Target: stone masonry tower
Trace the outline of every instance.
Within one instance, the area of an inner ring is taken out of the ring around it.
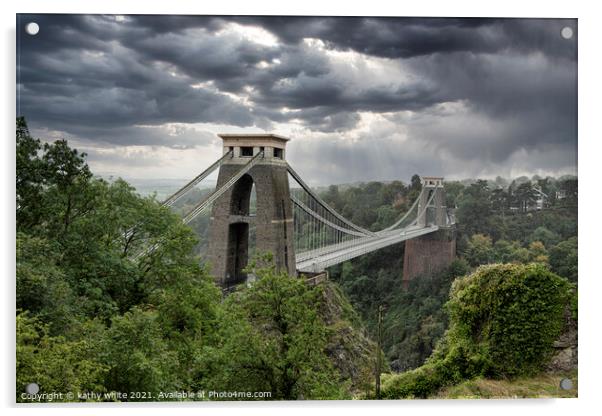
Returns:
[[[418,218],[418,226],[430,226],[434,225],[439,227],[438,231],[405,241],[405,247],[403,271],[403,286],[407,287],[410,280],[420,276],[425,276],[439,271],[449,266],[456,256],[456,240],[455,225],[452,219],[448,217],[445,194],[442,177],[422,177],[421,182],[424,190],[418,204],[418,212],[423,214]],[[429,206],[424,209],[432,195],[432,200]]]
[[[255,243],[257,252],[272,252],[277,269],[286,271],[291,275],[296,274],[295,263],[293,217],[285,155],[287,138],[272,134],[219,134],[223,141],[224,154],[231,151],[233,156],[224,162],[220,167],[217,183],[218,188],[230,179],[255,156],[259,155],[260,160],[227,191],[214,202],[210,222],[209,261],[218,284],[226,287],[245,281],[247,277],[243,270],[247,265],[249,258],[249,225],[254,223],[256,232]],[[256,215],[250,215],[250,196],[254,184],[256,193]]]
[[[436,225],[444,228],[447,224],[446,198],[443,186],[443,177],[421,177],[422,186],[425,191],[421,195],[418,205],[418,212],[423,214],[418,219],[418,225],[421,226]],[[424,208],[432,197],[432,201],[425,211]]]

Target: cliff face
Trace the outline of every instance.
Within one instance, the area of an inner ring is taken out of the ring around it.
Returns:
[[[330,330],[327,351],[335,367],[339,371],[344,382],[349,383],[350,390],[354,392],[363,392],[373,388],[376,353],[376,343],[369,338],[366,330],[363,326],[359,317],[345,296],[334,282],[326,280],[319,285],[322,292],[323,300],[320,312]]]
[[[577,370],[578,364],[578,337],[577,320],[572,315],[569,309],[565,313],[565,329],[558,339],[553,343],[554,352],[550,361],[546,368],[547,371],[554,372],[564,372],[573,370]]]

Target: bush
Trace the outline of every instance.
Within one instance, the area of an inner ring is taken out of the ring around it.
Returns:
[[[560,334],[564,326],[564,312],[569,302],[572,286],[567,280],[556,275],[541,265],[536,264],[524,265],[507,265],[481,266],[476,272],[454,283],[447,306],[450,314],[450,337],[467,341],[473,346],[473,351],[482,351],[489,367],[485,369],[488,376],[500,377],[526,375],[538,370],[547,360],[552,350],[552,343]]]
[[[149,392],[156,396],[160,391],[168,391],[177,385],[176,380],[177,357],[175,352],[169,349],[166,341],[162,336],[162,330],[158,321],[158,314],[154,311],[147,311],[137,307],[121,316],[114,317],[106,335],[102,353],[103,363],[109,368],[104,383],[108,391],[125,392]],[[135,397],[129,400],[145,399]]]
[[[412,397],[426,397],[445,386],[455,384],[463,380],[481,376],[500,378],[532,375],[542,369],[549,359],[552,352],[552,345],[564,328],[564,313],[574,302],[574,287],[567,280],[556,275],[540,264],[519,265],[513,264],[496,264],[479,267],[474,273],[457,280],[453,283],[447,307],[450,318],[450,327],[432,355],[424,366],[409,372],[390,378],[383,387],[383,396],[389,398]]]
[[[95,359],[98,355],[98,347],[93,336],[78,340],[68,340],[61,336],[54,337],[49,335],[48,325],[44,324],[27,312],[21,312],[16,317],[16,402],[32,402],[22,397],[26,386],[30,383],[37,383],[40,388],[39,394],[62,393],[64,398],[57,401],[69,400],[65,394],[90,391],[100,393],[105,391],[102,381],[107,368]],[[92,322],[88,322],[83,325],[82,331],[85,335],[86,329],[97,333],[100,329]]]
[[[270,256],[258,256],[248,268],[258,278],[249,288],[242,288],[225,299],[219,320],[219,331],[222,341],[214,356],[206,363],[218,371],[208,372],[209,376],[204,382],[206,390],[257,391],[271,391],[271,399],[285,400],[306,399],[340,399],[348,397],[338,371],[333,367],[327,352],[329,330],[320,315],[322,295],[320,287],[309,286],[304,280],[290,277],[285,273],[276,271]]]

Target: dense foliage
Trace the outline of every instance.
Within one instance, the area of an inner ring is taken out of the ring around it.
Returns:
[[[258,270],[253,268],[253,273],[260,276],[259,280],[247,290],[236,292],[226,298],[220,319],[221,341],[217,353],[221,359],[211,364],[219,366],[209,383],[230,391],[270,391],[273,399],[292,400],[302,398],[336,399],[345,397],[340,378],[324,351],[328,343],[328,328],[319,313],[321,306],[320,289],[309,286],[301,279],[292,279],[285,273],[277,273],[272,265]]]
[[[498,378],[532,375],[542,370],[551,353],[553,341],[557,339],[565,325],[565,313],[570,310],[573,286],[567,280],[556,275],[542,265],[536,264],[522,265],[509,264],[482,266],[473,273],[454,282],[447,305],[451,325],[437,348],[424,366],[388,379],[383,390],[384,397],[392,398],[411,397],[426,397],[445,386],[478,376]]]
[[[491,181],[446,182],[447,206],[455,209],[458,230],[457,237],[459,259],[450,269],[412,281],[407,290],[402,287],[403,245],[391,246],[331,268],[331,277],[338,282],[366,323],[372,335],[376,335],[376,322],[378,306],[386,306],[383,328],[383,348],[389,359],[393,370],[403,371],[420,366],[431,354],[436,343],[440,339],[448,325],[447,313],[442,306],[447,301],[451,283],[454,279],[483,264],[502,263],[526,264],[533,262],[544,265],[557,274],[577,284],[577,180],[571,176],[558,179],[533,177],[522,177],[510,182],[497,178]],[[322,192],[322,198],[362,226],[376,231],[392,223],[411,205],[420,190],[419,177],[415,175],[409,185],[396,181],[388,183],[371,183],[330,187]],[[546,197],[541,199],[535,188],[542,190]],[[384,211],[390,214],[385,220]]]
[[[86,400],[168,400],[183,399],[171,393],[204,391],[208,394],[197,399],[218,399],[224,396],[209,397],[208,392],[241,391],[268,392],[271,396],[249,397],[223,397],[229,399],[319,399],[348,397],[352,380],[342,378],[326,351],[334,335],[319,311],[324,305],[323,291],[277,273],[268,264],[255,270],[258,280],[254,286],[231,295],[226,300],[208,272],[193,254],[197,239],[175,214],[163,207],[152,197],[142,198],[123,180],[108,182],[93,176],[85,162],[85,155],[71,149],[64,140],[44,145],[31,137],[23,119],[17,119],[17,267],[16,286],[17,372],[16,383],[17,401],[30,401],[22,396],[27,384],[34,382],[40,385],[39,394],[57,392],[77,394],[74,398],[65,397],[56,400]],[[115,392],[129,394],[116,397]],[[91,392],[105,396],[85,395]]]
[[[93,176],[82,155],[63,141],[43,144],[29,135],[24,119],[17,119],[17,242],[16,304],[17,310],[17,401],[28,382],[40,383],[40,392],[63,391],[107,393],[106,397],[86,397],[81,400],[174,400],[160,392],[193,391],[270,391],[272,399],[348,398],[373,377],[375,345],[363,335],[362,322],[376,340],[378,308],[385,306],[382,347],[392,371],[407,371],[384,384],[389,397],[426,396],[440,386],[475,375],[511,376],[537,370],[546,355],[546,346],[557,332],[557,316],[569,286],[556,274],[577,283],[577,182],[575,178],[520,178],[510,183],[503,180],[446,183],[447,207],[455,207],[458,220],[458,259],[446,270],[411,281],[408,288],[402,287],[403,245],[390,246],[329,269],[334,284],[312,287],[274,271],[268,263],[252,266],[258,282],[225,298],[195,254],[204,248],[190,228],[183,225],[177,213],[195,201],[183,198],[173,213],[151,197],[142,197],[124,180],[108,182]],[[325,200],[348,219],[376,231],[392,223],[409,208],[420,192],[420,179],[416,174],[408,185],[398,182],[331,186],[321,192]],[[114,397],[110,392],[146,392],[138,397]],[[512,356],[517,341],[528,350],[519,356]],[[468,277],[457,279],[484,264],[511,263],[481,268]],[[208,218],[200,218],[192,227],[206,229]],[[547,196],[540,204],[534,185]],[[515,366],[495,366],[513,361]]]

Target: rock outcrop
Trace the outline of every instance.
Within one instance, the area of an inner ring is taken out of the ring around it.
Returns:
[[[554,352],[550,361],[546,369],[551,372],[576,370],[578,365],[578,336],[577,321],[573,317],[569,309],[565,313],[565,318],[566,322],[565,329],[558,339],[553,343]]]
[[[321,308],[321,314],[330,330],[327,351],[335,367],[340,373],[343,380],[349,382],[351,390],[357,392],[366,391],[374,380],[374,375],[376,352],[376,344],[369,337],[359,317],[345,296],[334,282],[328,280],[319,284],[323,295],[323,300]]]

